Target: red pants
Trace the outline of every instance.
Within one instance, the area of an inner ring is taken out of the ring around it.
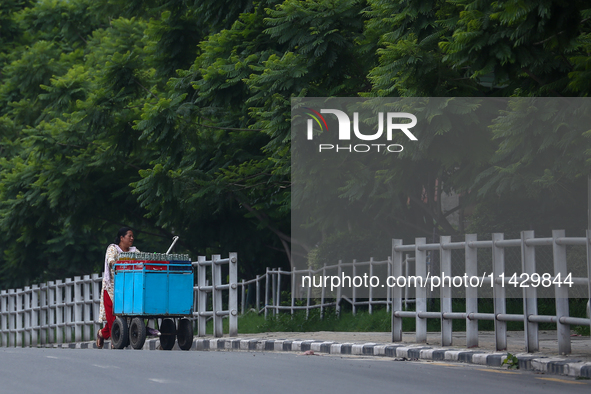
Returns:
[[[109,339],[111,336],[111,330],[115,317],[113,313],[113,304],[111,299],[108,293],[105,289],[103,295],[103,300],[105,312],[107,323],[101,331],[101,336],[105,339]]]

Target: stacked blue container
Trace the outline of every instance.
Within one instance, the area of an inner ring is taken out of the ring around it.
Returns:
[[[115,289],[114,311],[115,315],[136,316],[186,316],[192,314],[193,306],[193,292],[194,276],[192,270],[192,265],[188,255],[164,255],[145,253],[137,253],[116,264],[115,277]]]

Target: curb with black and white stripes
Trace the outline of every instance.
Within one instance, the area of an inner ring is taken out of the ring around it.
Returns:
[[[507,352],[489,352],[474,350],[457,350],[416,345],[366,343],[362,344],[352,343],[341,343],[330,341],[287,339],[260,339],[218,338],[212,339],[194,338],[191,350],[204,351],[214,350],[237,351],[282,351],[323,353],[337,355],[380,356],[412,361],[419,360],[461,362],[496,367],[500,367],[507,356]],[[547,356],[539,356],[523,353],[514,355],[518,360],[519,369],[523,370],[576,377],[591,378],[591,362],[587,362],[574,358],[562,358]],[[96,347],[95,342],[81,342],[83,343],[60,344],[46,345],[48,347],[86,349]],[[159,348],[159,339],[147,339],[143,347],[144,350],[155,350]],[[104,349],[110,349],[110,341],[105,341]],[[176,343],[173,350],[180,350]]]

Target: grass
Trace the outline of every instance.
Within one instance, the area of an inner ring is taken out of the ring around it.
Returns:
[[[311,310],[307,319],[304,311],[298,311],[292,315],[288,313],[281,313],[275,316],[269,315],[266,320],[263,314],[259,315],[254,312],[250,312],[238,317],[238,333],[243,334],[269,332],[304,332],[327,331],[360,332],[386,332],[391,330],[391,314],[384,309],[380,310],[374,310],[372,314],[365,312],[360,312],[353,316],[352,313],[344,313],[339,316],[333,311],[335,309],[325,310],[323,319],[320,319],[320,310]],[[207,325],[207,334],[213,334],[213,322],[209,321]],[[228,319],[223,319],[224,332],[229,332]]]
[[[238,325],[239,333],[278,332],[301,332],[324,331],[363,332],[384,332],[392,330],[390,325],[391,314],[384,309],[374,311],[371,315],[367,312],[360,312],[353,316],[352,313],[343,313],[340,317],[335,313],[334,309],[325,310],[323,319],[320,319],[320,310],[311,310],[307,319],[304,311],[298,311],[293,315],[285,313],[279,314],[275,316],[270,316],[265,320],[264,316],[251,313],[241,316]]]

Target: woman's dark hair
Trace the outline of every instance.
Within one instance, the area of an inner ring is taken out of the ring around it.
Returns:
[[[120,228],[115,239],[114,244],[117,244],[117,246],[120,242],[121,237],[124,237],[127,233],[128,231],[132,231],[132,229],[128,227],[124,227]]]

